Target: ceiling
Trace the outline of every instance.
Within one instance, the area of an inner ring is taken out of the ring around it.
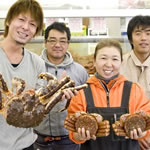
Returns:
[[[52,0],[37,0],[41,5],[43,8],[44,9],[58,9],[56,8],[60,9],[61,7],[68,6],[68,9],[73,8],[77,8],[75,9],[82,8],[108,8],[117,7],[118,5],[118,1],[120,0],[111,0],[111,2],[110,4],[109,2],[110,0],[91,0],[93,1],[89,0],[54,0],[56,1]],[[4,0],[3,3],[0,4],[0,10],[6,10],[17,0]],[[101,5],[97,5],[97,2],[101,1],[102,1]]]

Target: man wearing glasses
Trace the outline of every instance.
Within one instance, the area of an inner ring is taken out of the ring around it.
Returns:
[[[85,83],[88,77],[88,74],[84,67],[74,61],[71,55],[68,51],[70,39],[71,38],[70,29],[63,23],[58,22],[54,22],[54,23],[47,27],[45,31],[45,48],[42,52],[41,58],[45,61],[46,69],[46,71],[49,72],[54,75],[59,79],[61,78],[62,74],[65,74],[71,77],[71,79],[75,81],[75,85],[77,86]],[[38,138],[34,145],[36,149],[45,150],[79,150],[79,145],[76,144],[71,141],[68,136],[68,132],[64,127],[64,119],[66,118],[67,112],[68,111],[58,112],[58,111],[64,107],[66,103],[66,101],[61,101],[63,102],[58,103],[47,116],[44,121],[40,124],[41,125],[34,130],[38,134]]]

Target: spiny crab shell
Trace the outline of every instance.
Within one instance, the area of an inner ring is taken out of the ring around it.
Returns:
[[[78,131],[78,128],[85,128],[85,130],[88,130],[90,132],[91,136],[94,135],[96,135],[98,128],[98,126],[97,117],[101,123],[102,119],[103,121],[103,117],[100,115],[95,113],[91,113],[90,115],[90,113],[86,113],[82,112],[80,116],[78,117],[76,122],[75,125],[76,131]]]
[[[40,79],[43,79],[47,81],[47,84],[43,87],[37,90],[33,89],[24,90],[26,86],[26,85],[25,81],[19,78],[15,77],[12,80],[12,90],[9,90],[6,83],[3,78],[2,74],[0,74],[0,112],[5,118],[8,124],[18,127],[24,128],[28,128],[37,126],[42,122],[44,118],[59,101],[61,101],[65,89],[69,89],[73,91],[75,90],[79,90],[87,87],[87,84],[75,87],[75,83],[67,76],[61,80],[57,80],[57,78],[51,74],[49,73],[41,73],[39,76]],[[66,106],[63,110],[65,110],[68,106],[70,101],[69,100]]]

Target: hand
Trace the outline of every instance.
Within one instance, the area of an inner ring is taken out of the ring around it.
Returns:
[[[83,141],[90,140],[91,139],[96,140],[96,136],[94,135],[91,136],[90,132],[87,130],[84,129],[86,128],[78,128],[78,131],[74,133],[74,138],[79,141]]]
[[[138,140],[137,139],[142,137],[145,136],[146,132],[142,132],[141,128],[139,128],[131,130],[132,129],[131,127],[129,131],[131,132],[125,133],[128,131],[125,131],[125,127],[124,127],[127,120],[125,120],[129,118],[127,117],[130,117],[130,120],[132,116],[136,116],[136,118],[138,113],[139,117],[142,116],[142,117],[146,117],[146,115],[143,111],[139,111],[132,115],[128,114],[125,114],[120,117],[120,121],[116,121],[112,126],[114,131],[117,136],[126,136],[124,137],[134,139]]]
[[[74,98],[75,94],[76,96],[78,92],[76,91],[78,90],[74,90],[74,91],[68,88],[68,89],[63,90],[64,94],[62,97],[62,100],[67,99],[67,100],[71,100],[73,96]]]
[[[139,129],[134,129],[131,131],[130,132],[130,138],[133,139],[138,140],[138,138],[141,138],[145,136],[146,135],[146,131],[142,132],[141,128],[137,128]]]

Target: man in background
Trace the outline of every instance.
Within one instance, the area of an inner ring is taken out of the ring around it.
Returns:
[[[76,86],[80,85],[85,83],[88,77],[88,74],[84,67],[74,61],[71,55],[68,51],[70,39],[71,38],[70,29],[63,23],[58,22],[54,22],[54,23],[47,27],[45,31],[45,45],[46,49],[43,50],[41,56],[44,61],[45,61],[46,67],[46,71],[54,75],[59,79],[63,73],[69,76],[74,81]],[[38,133],[38,138],[34,145],[36,149],[45,150],[79,150],[79,145],[78,145],[74,143],[69,139],[68,132],[64,127],[64,119],[66,118],[67,112],[68,111],[58,112],[58,111],[65,106],[66,102],[67,101],[61,101],[63,102],[57,104],[51,111],[46,118],[40,125],[39,127],[35,128],[37,135]]]
[[[120,72],[121,74],[125,75],[128,79],[129,80],[139,83],[144,90],[148,98],[150,99],[150,16],[145,16],[139,15],[134,17],[129,21],[129,22],[127,30],[127,35],[132,48],[132,51],[124,55],[123,60],[122,66]],[[146,142],[146,140],[142,139],[144,140],[140,141],[141,150],[147,150],[149,147],[150,149],[150,143]],[[146,138],[150,138],[150,135],[149,137]]]

